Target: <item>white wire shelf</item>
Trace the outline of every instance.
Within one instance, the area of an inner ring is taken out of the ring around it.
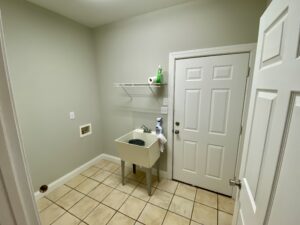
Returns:
[[[159,87],[157,88],[164,86],[168,84],[157,84],[141,83],[115,83],[115,85],[114,83],[115,87],[134,87],[132,88],[137,87]]]
[[[144,88],[142,87],[148,88],[151,92],[151,93],[155,95],[156,94],[154,90],[156,88],[160,88],[165,86],[168,84],[158,84],[140,83],[114,83],[114,86],[120,88],[122,88],[125,93],[132,99],[134,95],[134,94],[131,93],[129,89],[136,88]]]

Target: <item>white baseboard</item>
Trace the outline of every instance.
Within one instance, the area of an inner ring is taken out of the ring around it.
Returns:
[[[36,200],[41,199],[44,195],[48,194],[60,186],[64,184],[87,169],[91,166],[97,163],[99,160],[103,159],[111,161],[116,163],[120,163],[121,159],[118,157],[111,155],[103,153],[94,158],[86,163],[82,165],[70,172],[56,180],[52,182],[48,185],[48,189],[46,193],[42,193],[38,191],[34,193]],[[160,169],[160,177],[163,178],[169,178],[168,173],[165,171],[161,171]],[[153,174],[156,174],[156,169],[153,169]],[[126,162],[126,166],[131,166],[131,164],[127,163]]]
[[[63,176],[52,182],[48,185],[48,190],[44,193],[42,193],[38,191],[34,193],[36,200],[40,199],[41,198],[45,195],[50,193],[51,192],[55,189],[64,184],[68,181],[74,177],[78,175],[88,168],[93,165],[98,161],[102,159],[103,159],[103,154],[101,154],[96,157],[82,165],[70,172]]]

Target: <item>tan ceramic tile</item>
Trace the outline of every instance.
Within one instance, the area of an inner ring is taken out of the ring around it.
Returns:
[[[232,215],[221,211],[218,211],[218,225],[231,225],[232,223]]]
[[[96,201],[88,197],[84,197],[84,198],[74,205],[69,211],[70,212],[79,218],[82,219],[86,217],[99,203]]]
[[[107,224],[107,223],[112,217],[115,213],[115,210],[112,209],[102,204],[99,205],[99,206],[92,211],[84,221],[90,225],[103,225]]]
[[[107,197],[109,193],[110,194],[113,189],[113,188],[110,187],[103,184],[101,184],[98,186],[88,194],[90,197],[100,202],[106,197]]]
[[[145,172],[138,170],[137,170],[135,175],[133,172],[130,172],[127,176],[127,178],[134,180],[138,182],[140,182],[144,179],[145,175]]]
[[[119,211],[128,216],[134,219],[137,219],[140,214],[144,208],[146,204],[147,203],[139,199],[132,196],[129,196],[129,197],[126,201],[122,206]]]
[[[144,225],[139,222],[136,222],[135,225]]]
[[[48,225],[52,223],[58,218],[66,212],[66,211],[61,208],[58,206],[54,204],[53,204],[47,208],[40,213],[40,217],[42,225]]]
[[[178,182],[167,179],[162,179],[158,184],[157,188],[161,190],[166,191],[170,193],[175,193],[178,183]]]
[[[71,208],[74,205],[81,199],[85,196],[78,191],[72,190],[57,201],[57,204],[67,210]]]
[[[99,170],[97,173],[90,177],[93,179],[99,181],[97,182],[102,182],[108,177],[113,173],[110,173],[110,172],[103,170]]]
[[[197,223],[193,221],[191,221],[190,225],[203,225],[198,223]]]
[[[70,191],[71,191],[71,188],[68,187],[64,185],[63,185],[59,187],[45,196],[47,198],[55,202],[56,201],[64,195]]]
[[[57,220],[52,224],[54,225],[78,225],[80,222],[80,220],[72,215],[68,213],[66,213]]]
[[[94,166],[91,166],[91,167],[81,173],[83,175],[87,177],[90,177],[99,171],[99,168]]]
[[[152,187],[157,187],[158,183],[157,176],[153,176],[152,174],[152,184],[151,182]],[[146,185],[146,177],[144,177],[141,183]]]
[[[193,206],[194,203],[191,201],[181,197],[179,197],[175,195],[172,200],[169,210],[182,216],[186,217],[190,219],[192,214]]]
[[[220,195],[218,195],[218,209],[222,211],[226,212],[230,214],[233,214],[234,208],[234,200],[231,198]]]
[[[110,161],[106,160],[100,160],[99,162],[95,163],[95,165],[94,166],[102,169],[104,167],[110,163]]]
[[[144,185],[140,185],[142,184],[138,185],[134,191],[133,191],[131,195],[145,201],[147,201],[151,198],[150,197],[148,194],[147,187]],[[153,188],[151,189],[152,193],[151,192],[152,196],[155,191],[155,189]]]
[[[210,225],[217,225],[217,210],[207,206],[197,203],[195,203],[193,212],[192,219],[193,220],[201,224]]]
[[[212,192],[201,189],[198,188],[195,200],[196,202],[215,208],[217,208],[217,194],[216,194]]]
[[[190,220],[183,217],[175,214],[171,212],[168,212],[164,221],[163,225],[189,225],[190,221]]]
[[[74,188],[80,184],[85,180],[87,179],[86,177],[81,175],[78,175],[76,176],[66,183],[67,186]]]
[[[121,182],[121,177],[117,175],[113,174],[112,174],[103,181],[103,184],[105,184],[111,187],[116,188]]]
[[[165,216],[167,211],[163,209],[148,203],[147,203],[146,207],[145,207],[140,216],[138,220],[139,221],[147,225],[161,225]]]
[[[129,180],[125,181],[125,185],[124,186],[121,182],[118,186],[117,189],[128,194],[131,194],[138,184],[139,183],[133,180],[127,179]]]
[[[132,168],[126,167],[125,168],[124,175],[126,178],[127,174],[128,176],[129,174],[132,170]],[[114,172],[115,174],[121,176],[121,168],[119,168],[115,171]]]
[[[53,203],[47,199],[43,197],[44,198],[42,198],[38,200],[37,201],[37,207],[39,212],[40,212],[48,207]]]
[[[175,193],[175,195],[183,197],[188,199],[194,201],[196,193],[196,188],[190,185],[186,185],[186,184],[179,183]]]
[[[120,168],[120,164],[115,163],[113,162],[109,162],[106,166],[101,169],[108,171],[112,173],[116,171],[116,170]]]
[[[122,214],[117,212],[113,217],[108,224],[109,225],[134,225],[135,221],[132,219]]]
[[[85,194],[87,194],[92,190],[99,184],[98,182],[88,178],[87,180],[86,180],[75,188],[77,190]]]
[[[102,201],[102,203],[114,209],[118,210],[125,201],[129,195],[115,189]]]
[[[157,189],[151,197],[149,201],[151,203],[157,206],[161,207],[165,209],[168,209],[172,199],[173,195],[167,192]]]

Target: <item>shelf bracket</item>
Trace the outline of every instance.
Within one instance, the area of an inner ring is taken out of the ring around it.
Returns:
[[[153,95],[155,95],[155,93],[151,86],[149,86],[149,88]]]
[[[133,98],[132,97],[124,86],[121,86],[124,91],[132,101]]]

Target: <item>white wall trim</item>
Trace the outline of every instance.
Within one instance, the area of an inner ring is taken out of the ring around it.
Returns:
[[[168,90],[168,97],[169,101],[168,108],[168,133],[167,140],[168,138],[167,149],[167,172],[168,178],[173,179],[173,140],[174,118],[174,101],[175,79],[175,72],[176,60],[190,58],[209,56],[229,54],[248,53],[250,54],[249,66],[250,70],[250,76],[248,77],[245,97],[243,114],[242,125],[245,125],[248,109],[250,92],[252,84],[252,80],[254,67],[254,63],[256,48],[256,43],[252,43],[248,44],[244,44],[218,47],[202,49],[169,53],[169,67]],[[242,145],[244,137],[244,131],[240,138],[235,174],[238,175],[240,167],[242,151]],[[236,195],[236,190],[234,189],[233,197]]]
[[[61,177],[56,180],[52,182],[48,185],[48,190],[44,193],[37,191],[34,194],[36,199],[39,199],[48,194],[60,186],[64,184],[68,181],[74,177],[78,175],[91,166],[97,163],[99,160],[104,159],[103,156],[103,154],[101,154],[97,156],[84,164],[76,168],[70,172]]]
[[[112,155],[106,154],[105,155],[104,153],[99,155],[82,165],[76,168],[70,172],[63,176],[52,182],[48,185],[48,191],[44,193],[42,193],[38,191],[34,193],[36,200],[37,200],[48,194],[60,186],[64,184],[90,167],[94,165],[100,160],[107,160],[116,163],[120,163],[121,159],[118,157]],[[160,171],[161,178],[166,178],[168,174],[164,171]],[[153,174],[155,174],[157,169],[153,169]],[[127,163],[126,162],[126,166],[131,166],[131,164]]]
[[[7,198],[12,215],[10,217],[13,224],[22,225],[40,225],[39,216],[33,195],[33,188],[31,182],[31,178],[29,174],[29,170],[22,140],[20,135],[20,131],[17,118],[9,74],[9,69],[6,57],[5,42],[1,15],[0,11],[0,90],[0,171],[6,192],[5,195]],[[10,222],[0,220],[6,224]]]

